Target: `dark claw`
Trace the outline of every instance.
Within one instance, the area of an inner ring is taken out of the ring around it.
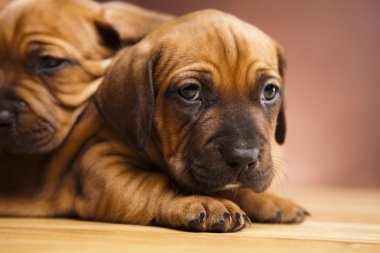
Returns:
[[[226,229],[226,222],[224,220],[220,220],[220,221],[212,225],[212,231],[215,232],[224,232]]]
[[[248,223],[250,226],[252,224],[250,218],[245,214],[243,214],[243,217],[246,223]]]
[[[230,224],[232,221],[232,217],[230,213],[228,212],[224,212],[223,216],[224,218],[229,220]]]
[[[193,219],[195,220],[191,220],[188,224],[188,228],[191,230],[196,231],[201,231],[203,230],[202,223],[198,220],[200,219]]]
[[[188,224],[189,229],[195,231],[203,231],[203,225],[207,217],[207,214],[205,212],[201,212],[199,217],[200,218],[191,220]]]
[[[309,212],[305,210],[300,210],[299,212],[298,210],[296,214],[299,216],[311,216]]]
[[[207,215],[205,212],[201,212],[200,214],[200,218],[199,219],[202,224],[206,219],[207,217]]]
[[[243,220],[241,220],[241,215],[240,213],[236,213],[235,215],[236,219],[236,223],[234,225],[231,229],[233,231],[238,231],[244,228],[245,227],[245,223],[243,224],[242,225]]]

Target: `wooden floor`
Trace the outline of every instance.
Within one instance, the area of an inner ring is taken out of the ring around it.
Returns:
[[[198,233],[184,232],[163,228],[81,221],[65,219],[18,219],[0,218],[0,253],[25,252],[29,253],[38,252],[89,252],[93,253],[102,252],[168,252],[227,252],[231,253],[248,252],[342,252],[346,253],[353,252],[380,252],[380,189],[376,190],[321,189],[317,190],[304,189],[287,191],[285,195],[290,196],[306,207],[312,214],[311,218],[301,225],[273,225],[255,224],[241,232],[226,234]]]

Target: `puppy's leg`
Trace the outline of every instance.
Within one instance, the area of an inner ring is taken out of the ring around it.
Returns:
[[[79,165],[81,182],[81,188],[75,203],[75,209],[80,218],[142,225],[153,224],[163,226],[188,229],[198,231],[226,232],[231,231],[237,231],[243,229],[249,220],[243,211],[235,204],[229,200],[197,195],[186,195],[176,190],[167,176],[163,174],[135,169],[131,160],[117,152],[110,152],[110,147],[100,145],[95,146],[85,155]]]
[[[270,193],[256,193],[251,190],[247,188],[239,188],[241,189],[225,191],[219,195],[231,200],[239,205],[247,214],[250,218],[254,221],[269,223],[299,223],[303,221],[306,217],[310,215],[306,210],[290,200],[282,198]]]

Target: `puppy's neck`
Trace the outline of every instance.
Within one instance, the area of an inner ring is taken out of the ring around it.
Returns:
[[[162,144],[161,140],[154,130],[152,130],[149,140],[144,149],[144,154],[146,155],[147,159],[149,159],[155,167],[155,169],[168,173],[168,165],[166,161],[164,160],[164,156],[162,150]]]

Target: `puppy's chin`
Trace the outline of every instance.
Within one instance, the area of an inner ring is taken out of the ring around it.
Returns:
[[[29,120],[27,125],[26,122],[15,122],[12,126],[6,127],[0,127],[0,153],[25,153],[34,154],[45,153],[51,151],[57,147],[62,141],[58,140],[59,139],[56,135],[56,130],[54,125],[45,120],[37,118],[38,119]]]
[[[8,135],[5,137],[0,133],[0,138],[6,138],[10,143],[0,142],[0,154],[3,153],[26,154],[26,153],[31,154],[40,154],[49,152],[53,150],[58,147],[57,143],[51,140],[50,135],[45,138],[38,137],[38,138],[29,137],[13,138]]]
[[[245,175],[239,178],[239,182],[246,187],[250,188],[251,189],[255,192],[260,193],[266,191],[270,186],[274,177],[274,175],[272,167],[271,166],[265,169],[255,171],[249,175]]]

